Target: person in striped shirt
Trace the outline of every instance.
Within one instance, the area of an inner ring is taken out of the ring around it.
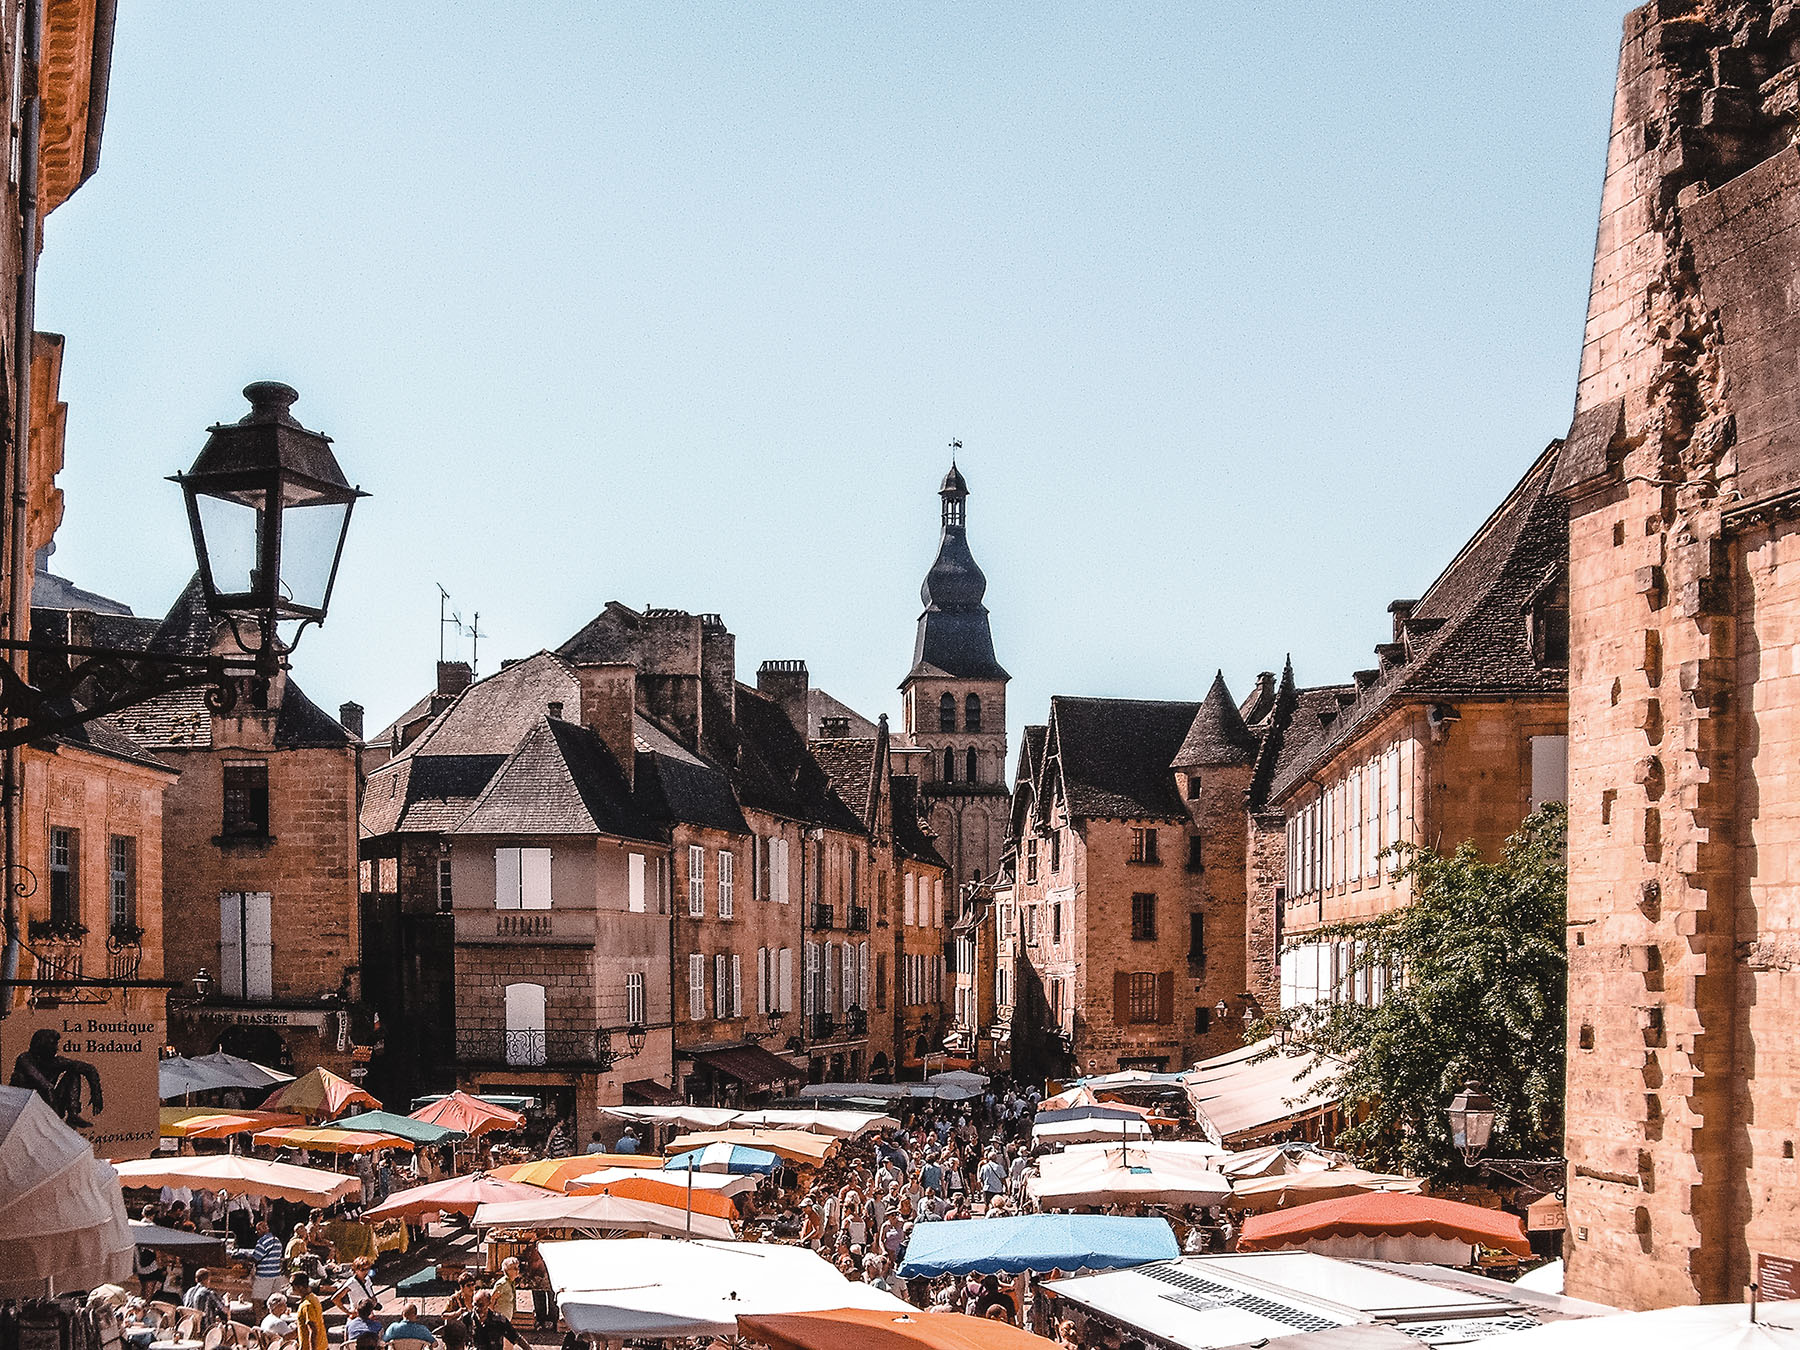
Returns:
[[[253,1265],[251,1293],[253,1301],[261,1305],[282,1286],[283,1278],[283,1245],[273,1233],[266,1218],[259,1218],[255,1227],[256,1239],[250,1248],[232,1250],[234,1259],[251,1261]]]

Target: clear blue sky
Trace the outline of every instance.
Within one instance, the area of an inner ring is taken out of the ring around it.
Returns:
[[[1342,680],[1388,632],[1387,601],[1419,593],[1571,413],[1623,3],[1282,5],[242,4],[132,0],[122,7],[100,173],[47,222],[39,326],[66,334],[67,508],[55,569],[151,614],[163,612],[193,567],[176,491],[161,478],[191,462],[211,421],[239,416],[243,383],[274,376],[302,391],[296,415],[333,436],[346,473],[375,495],[358,510],[329,624],[300,647],[297,677],[319,703],[364,702],[372,731],[425,690],[437,652],[437,581],[488,630],[481,665],[559,643],[610,599],[720,612],[737,635],[741,678],[767,657],[806,657],[817,682],[868,713],[895,709],[936,533],[936,486],[956,436],[1014,724],[1042,719],[1052,692],[1199,699],[1217,665],[1236,689],[1291,650],[1303,682]]]

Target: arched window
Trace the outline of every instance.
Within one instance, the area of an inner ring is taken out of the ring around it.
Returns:
[[[954,695],[945,692],[940,698],[940,732],[952,732],[956,730],[956,708]]]
[[[546,990],[545,985],[529,982],[507,984],[504,989],[505,1023],[505,1059],[510,1066],[540,1066],[546,1063]]]
[[[954,782],[956,777],[955,771],[956,765],[954,748],[946,748],[943,753],[943,770],[942,777],[944,782]]]
[[[970,732],[979,732],[981,728],[981,699],[979,694],[971,692],[965,697],[965,729]]]
[[[973,747],[969,747],[966,752],[966,766],[965,781],[975,783],[980,781],[977,750]]]

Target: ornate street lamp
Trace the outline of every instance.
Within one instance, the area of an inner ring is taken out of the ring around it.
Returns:
[[[634,1023],[626,1028],[626,1040],[628,1051],[627,1057],[633,1057],[643,1050],[647,1041],[647,1034],[646,1029],[642,1024]]]
[[[1476,1079],[1468,1079],[1461,1092],[1454,1097],[1446,1111],[1453,1144],[1460,1152],[1466,1165],[1472,1166],[1479,1155],[1488,1145],[1497,1114],[1493,1102]]]
[[[204,1000],[210,992],[212,982],[212,978],[207,968],[202,965],[191,979],[197,1001]]]
[[[244,389],[252,410],[238,423],[215,425],[190,471],[172,478],[184,490],[207,614],[230,625],[241,651],[190,653],[8,639],[0,642],[0,715],[12,724],[0,728],[0,748],[22,745],[181,689],[207,688],[210,707],[227,712],[246,687],[254,704],[264,707],[270,679],[285,667],[288,654],[305,625],[324,621],[354,501],[367,494],[349,485],[330,450],[330,438],[301,426],[287,410],[299,396],[287,385],[265,380]]]
[[[1222,997],[1214,1006],[1213,1010],[1214,1018],[1222,1022],[1229,1016],[1229,1007],[1226,1001]]]
[[[365,494],[349,484],[331,452],[329,437],[305,428],[288,411],[299,395],[290,385],[262,380],[243,389],[252,410],[236,423],[217,423],[188,473],[172,476],[184,493],[207,611],[230,624],[240,646],[258,659],[258,670],[271,675],[307,623],[321,623],[325,617],[354,503]]]
[[[770,1034],[778,1034],[780,1030],[785,1014],[785,1010],[778,1006],[773,1006],[767,1011],[766,1018]]]

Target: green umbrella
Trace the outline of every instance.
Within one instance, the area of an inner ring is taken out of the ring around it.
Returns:
[[[386,1133],[406,1139],[416,1144],[429,1145],[463,1140],[467,1136],[460,1132],[424,1122],[405,1115],[384,1111],[372,1111],[341,1118],[331,1123],[332,1128],[359,1130]]]

